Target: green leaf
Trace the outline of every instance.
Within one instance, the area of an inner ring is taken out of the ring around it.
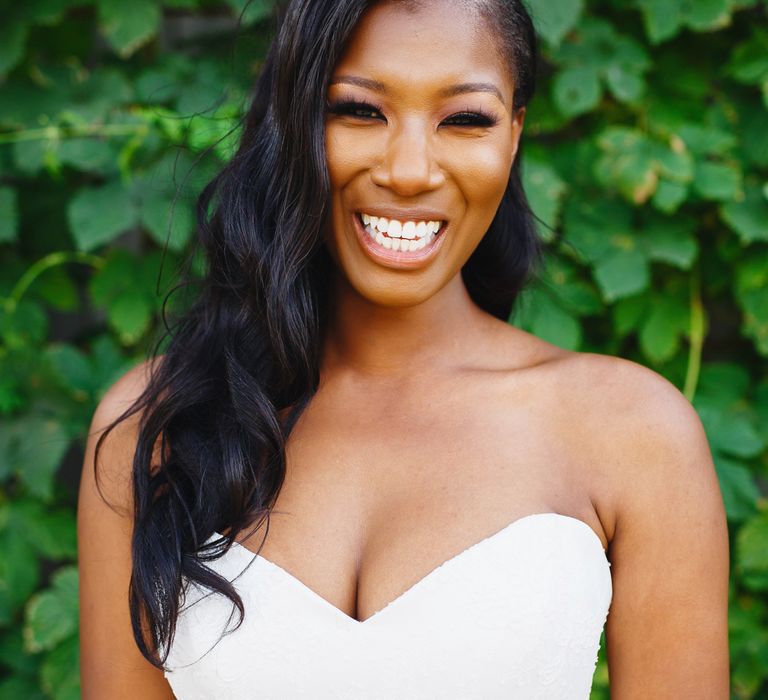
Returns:
[[[739,295],[739,302],[744,314],[744,323],[742,327],[743,334],[755,340],[756,348],[763,356],[768,356],[768,294],[765,288],[745,291]]]
[[[135,226],[138,219],[136,208],[129,191],[120,182],[111,182],[98,188],[88,188],[80,190],[70,203],[67,210],[69,225],[79,250],[89,251],[112,240],[119,234]]]
[[[556,229],[560,212],[562,199],[567,189],[566,185],[553,166],[540,160],[528,159],[524,161],[522,177],[524,186],[530,207],[542,224],[537,221],[537,226],[541,240],[548,241],[553,238],[550,229]]]
[[[537,32],[548,42],[552,45],[558,45],[566,34],[576,26],[583,11],[583,0],[560,0],[554,3],[549,0],[529,0],[527,4],[531,12]]]
[[[73,635],[62,642],[47,654],[41,668],[41,679],[43,688],[53,700],[80,700],[81,695],[80,680],[80,650],[78,637]]]
[[[48,320],[45,312],[40,305],[30,300],[22,299],[14,309],[9,311],[0,305],[0,337],[10,349],[36,345],[43,341],[46,336],[48,327]]]
[[[679,218],[675,219],[660,219],[652,218],[649,224],[647,224],[642,233],[641,241],[651,260],[663,262],[685,270],[690,269],[698,254],[699,247],[698,243],[692,232],[693,224]]]
[[[684,0],[678,0],[686,10],[686,23],[692,28],[697,31],[707,31],[721,28],[727,26],[730,22],[730,11],[728,0],[696,0],[696,2],[687,2]]]
[[[49,700],[37,686],[35,682],[28,678],[20,676],[13,676],[3,679],[0,683],[0,700],[18,700],[22,698],[25,700]]]
[[[664,213],[670,214],[676,212],[688,196],[688,187],[687,185],[669,181],[662,178],[659,180],[657,188],[651,200],[655,208]]]
[[[768,590],[768,512],[762,512],[745,523],[738,531],[736,537],[736,561],[738,570],[742,574],[745,585],[755,590]]]
[[[695,123],[686,123],[679,128],[677,134],[686,145],[689,151],[698,156],[705,155],[722,155],[731,150],[737,143],[736,137],[733,133],[704,125]]]
[[[154,193],[154,195],[144,200],[141,206],[141,220],[155,241],[162,246],[167,245],[170,250],[177,251],[184,249],[190,239],[195,224],[193,209],[186,200],[180,198],[175,201],[171,200],[162,193]]]
[[[614,64],[608,67],[605,73],[605,77],[608,88],[617,100],[626,103],[634,103],[640,100],[646,91],[646,83],[643,77],[633,69],[629,69],[625,66],[618,64]]]
[[[598,143],[605,153],[596,166],[596,175],[599,181],[607,187],[615,186],[628,200],[636,204],[641,204],[654,194],[658,183],[658,166],[651,143],[643,133],[635,129],[623,127],[609,127],[599,135]]]
[[[641,347],[646,356],[655,363],[666,362],[674,356],[678,349],[681,336],[685,335],[688,329],[690,318],[688,309],[684,301],[673,296],[664,296],[654,300],[649,314],[640,328],[639,338]]]
[[[582,338],[581,326],[578,320],[561,308],[544,294],[537,296],[537,302],[532,314],[531,323],[531,331],[539,338],[565,349],[576,350],[580,347]]]
[[[129,292],[124,292],[111,301],[107,309],[109,322],[118,334],[122,342],[128,345],[137,342],[147,329],[151,319],[152,310],[150,304],[144,296]]]
[[[60,311],[74,311],[78,308],[79,298],[78,290],[66,270],[61,265],[49,269],[36,280],[34,290],[51,307]]]
[[[37,653],[44,650],[51,650],[61,641],[74,634],[78,626],[78,575],[76,566],[66,566],[53,573],[51,587],[32,597],[26,607],[24,634],[25,648],[31,653]]]
[[[0,624],[6,626],[15,618],[18,611],[38,585],[40,574],[40,568],[37,554],[27,541],[19,536],[18,532],[5,528],[0,527]]]
[[[6,17],[0,24],[0,76],[10,71],[23,58],[28,32],[28,25],[19,19],[15,18],[10,19]]]
[[[74,346],[63,343],[56,343],[47,348],[46,355],[57,378],[62,385],[76,394],[87,395],[94,392],[96,388],[93,369],[87,357]]]
[[[18,216],[16,191],[9,187],[0,187],[0,243],[15,241],[18,233]]]
[[[720,208],[720,216],[740,237],[743,243],[747,244],[759,241],[768,241],[768,203],[764,197],[760,188],[753,185],[745,186],[745,197],[743,201],[735,202],[729,202]]]
[[[112,45],[123,58],[127,58],[155,35],[160,25],[161,15],[160,5],[153,0],[133,0],[129,3],[118,0],[98,0],[99,18],[99,24],[102,32]]]
[[[753,34],[750,40],[739,45],[734,50],[728,68],[728,73],[740,82],[747,84],[760,84],[768,78],[768,32],[763,28],[753,28]]]
[[[694,189],[703,197],[707,199],[726,201],[736,200],[743,197],[741,172],[736,166],[708,161],[697,163],[693,185]]]
[[[644,317],[651,302],[650,296],[646,293],[626,297],[618,300],[612,307],[613,315],[613,324],[616,335],[621,338],[638,329],[641,321]]]
[[[732,460],[719,455],[714,455],[714,460],[728,519],[732,521],[743,521],[756,513],[756,504],[760,496],[760,492],[754,479],[748,468],[743,463]]]
[[[248,26],[265,19],[271,15],[274,9],[274,4],[273,0],[227,0],[227,2],[236,12],[238,17],[243,25]]]
[[[652,44],[657,44],[673,37],[679,32],[682,24],[682,14],[678,3],[673,0],[639,0],[638,4],[642,10],[647,35]]]
[[[72,440],[58,420],[30,414],[17,418],[17,429],[21,435],[34,436],[34,440],[28,439],[20,441],[15,457],[15,469],[31,494],[46,502],[51,500],[53,493],[53,477]]]
[[[573,251],[578,260],[595,263],[617,249],[616,240],[634,241],[634,233],[632,227],[632,210],[622,200],[603,198],[595,199],[577,198],[568,198],[563,213],[563,225],[565,233],[565,249]]]
[[[743,407],[719,405],[705,399],[696,397],[695,403],[713,450],[728,455],[744,459],[755,458],[764,448],[765,444],[755,425],[754,415]]]
[[[604,258],[596,264],[594,271],[595,278],[606,302],[611,302],[622,297],[630,296],[642,291],[648,287],[650,280],[650,274],[648,260],[639,250],[618,250]]]
[[[597,72],[591,68],[568,68],[558,73],[553,82],[553,89],[552,96],[555,105],[562,115],[569,117],[574,117],[592,110],[599,104],[602,93]]]

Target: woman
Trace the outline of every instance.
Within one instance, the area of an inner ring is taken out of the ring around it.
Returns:
[[[518,147],[533,83],[535,44],[531,22],[519,0],[391,2],[300,0],[290,3],[256,89],[239,152],[200,198],[201,238],[210,262],[205,287],[191,312],[178,323],[165,356],[128,374],[109,391],[95,414],[83,472],[79,509],[83,698],[375,698],[587,698],[604,622],[613,699],[728,697],[727,599],[728,545],[724,510],[706,439],[695,411],[672,385],[648,369],[617,358],[561,350],[507,324],[513,301],[538,260],[539,249],[520,182]]]

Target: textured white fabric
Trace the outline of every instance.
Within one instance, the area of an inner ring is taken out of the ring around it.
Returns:
[[[526,515],[445,562],[363,623],[345,614],[277,565],[237,544],[218,560],[207,564],[223,575],[233,582],[245,604],[245,620],[239,629],[217,641],[225,628],[232,629],[239,617],[230,600],[185,582],[186,592],[165,674],[178,700],[366,700],[453,699],[588,700],[601,636],[612,597],[610,565],[597,534],[582,520],[554,513]]]

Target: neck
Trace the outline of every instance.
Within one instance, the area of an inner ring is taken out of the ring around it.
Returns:
[[[488,315],[473,302],[459,273],[437,293],[422,303],[409,307],[388,307],[379,305],[359,295],[341,275],[335,275],[333,313],[328,326],[324,345],[323,370],[331,371],[343,368],[368,377],[383,379],[417,375],[424,376],[462,365],[471,354],[471,349],[481,331],[488,326]]]

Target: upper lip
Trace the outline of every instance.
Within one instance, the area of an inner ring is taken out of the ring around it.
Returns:
[[[357,210],[358,215],[364,213],[371,216],[402,221],[447,221],[448,217],[442,212],[436,210],[421,207],[404,209],[391,207],[384,208],[384,207],[373,206],[369,208],[361,208]]]

